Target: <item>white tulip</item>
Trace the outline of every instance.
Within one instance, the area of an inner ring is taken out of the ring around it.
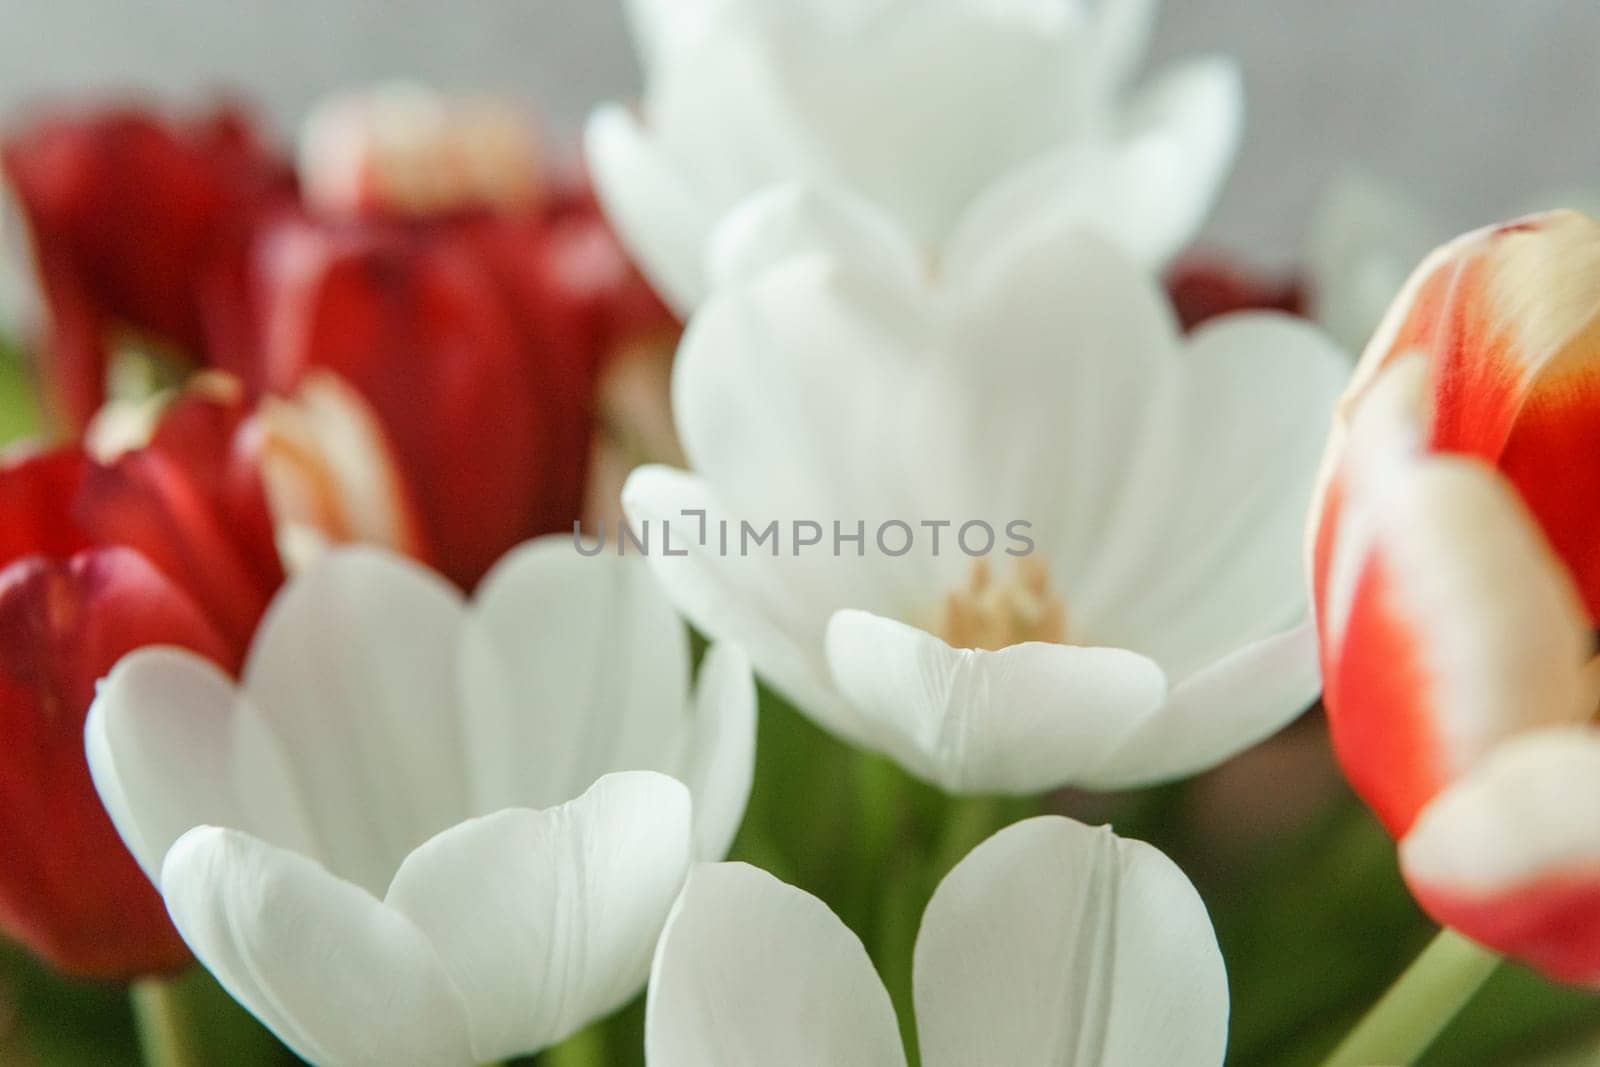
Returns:
[[[1110,789],[1179,777],[1211,766],[1275,731],[1312,701],[1319,684],[1301,557],[1302,526],[1332,405],[1347,375],[1348,360],[1309,324],[1273,313],[1234,315],[1183,339],[1159,287],[1110,245],[1079,231],[1022,234],[948,267],[933,290],[916,278],[914,249],[835,202],[812,194],[771,194],[732,219],[715,256],[723,286],[690,325],[675,372],[675,413],[694,475],[650,466],[632,475],[623,498],[633,524],[658,529],[651,562],[679,607],[707,634],[744,643],[757,670],[818,722],[853,742],[885,752],[916,774],[954,791],[1028,793],[1067,784]],[[1001,539],[989,556],[974,560],[957,543],[961,525],[986,520]],[[889,520],[914,527],[912,551],[894,557],[873,539]],[[742,522],[760,528],[780,520],[779,554],[738,539]],[[1012,560],[1004,530],[1014,521],[1030,522],[1031,555]],[[791,521],[816,521],[825,533],[820,547],[790,547]],[[850,533],[864,519],[867,545],[834,541],[834,522]],[[685,512],[706,512],[705,544]],[[937,550],[925,522],[948,522]],[[671,524],[673,553],[661,552],[662,524]],[[721,522],[736,534],[723,551]]]
[[[1145,262],[1158,264],[1189,241],[1207,214],[1235,155],[1242,125],[1242,83],[1233,62],[1215,56],[1186,62],[1136,92],[1129,88],[1154,19],[1156,0],[851,0],[634,0],[630,5],[647,81],[641,112],[610,106],[593,116],[586,139],[591,170],[611,219],[659,289],[683,312],[697,306],[708,292],[704,250],[719,222],[746,196],[794,180],[851,196],[905,232],[933,261],[998,231],[1030,228],[1067,218],[1091,224]]]
[[[1225,968],[1204,905],[1181,871],[1155,848],[1049,815],[1010,826],[976,848],[944,878],[924,913],[914,955],[915,1006],[922,1063],[929,1067],[1146,1065],[1216,1067],[1225,1055],[1228,999]],[[647,1014],[647,1062],[653,1067],[903,1067],[905,1060],[894,1011],[861,943],[820,900],[741,863],[699,866],[691,875],[662,936],[653,967]]]
[[[125,841],[163,893],[178,930],[219,982],[301,1056],[319,1065],[453,1065],[500,1059],[547,1046],[623,1003],[641,988],[656,938],[693,859],[722,856],[740,820],[752,776],[754,695],[747,664],[735,649],[713,647],[692,693],[686,632],[647,574],[623,560],[582,559],[565,538],[536,542],[506,557],[468,605],[444,579],[378,549],[333,549],[290,583],[263,620],[238,686],[212,665],[180,650],[146,649],[124,659],[103,683],[86,725],[90,765],[100,794]]]

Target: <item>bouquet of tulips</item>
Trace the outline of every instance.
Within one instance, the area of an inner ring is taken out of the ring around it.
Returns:
[[[1242,80],[1226,58],[1191,59],[1141,81],[1150,0],[630,0],[644,96],[597,109],[569,159],[511,102],[390,84],[321,103],[289,154],[235,105],[192,118],[140,107],[35,113],[0,148],[25,265],[0,278],[17,332],[2,381],[11,448],[0,465],[0,863],[0,1062],[24,1065],[451,1067],[514,1062],[555,1067],[1217,1067],[1229,1064],[1590,1063],[1600,1044],[1600,672],[1600,225],[1573,211],[1545,212],[1464,235],[1416,265],[1386,198],[1355,190],[1328,210],[1299,277],[1272,278],[1190,251],[1242,136]]]

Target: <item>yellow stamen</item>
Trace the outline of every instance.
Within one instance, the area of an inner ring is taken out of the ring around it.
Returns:
[[[1065,643],[1068,631],[1068,619],[1064,601],[1052,591],[1048,566],[1033,556],[1018,558],[1007,580],[996,582],[986,559],[975,560],[968,582],[945,596],[939,633],[952,647],[997,650],[1028,641]]]

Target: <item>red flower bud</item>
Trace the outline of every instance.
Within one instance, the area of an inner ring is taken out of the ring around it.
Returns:
[[[1553,213],[1469,234],[1432,255],[1412,277],[1370,345],[1337,417],[1312,525],[1313,581],[1328,713],[1336,752],[1351,783],[1401,842],[1401,866],[1418,900],[1438,920],[1559,980],[1600,986],[1600,732],[1593,724],[1600,688],[1593,638],[1600,611],[1600,226],[1575,213]]]

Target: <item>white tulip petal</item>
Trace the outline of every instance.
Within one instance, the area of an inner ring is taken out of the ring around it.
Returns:
[[[1137,787],[1187,777],[1212,768],[1279,731],[1311,706],[1321,687],[1315,626],[1308,620],[1293,629],[1240,649],[1175,685],[1161,710],[1144,721],[1116,750],[1105,763],[1075,780],[1080,787],[1109,790]]]
[[[683,510],[705,512],[713,529],[704,548],[691,542],[684,557],[656,552],[649,557],[652,569],[676,607],[701,631],[717,639],[738,642],[761,677],[829,729],[857,743],[864,738],[862,723],[830,686],[821,637],[831,607],[827,601],[815,602],[817,586],[802,582],[784,583],[784,560],[719,551],[715,529],[717,517],[726,514],[699,477],[655,465],[635,470],[624,487],[623,505],[635,527],[649,521],[659,530],[664,521],[693,531],[695,519],[684,519]],[[829,557],[821,562],[834,565],[842,562]]]
[[[690,661],[687,631],[643,561],[606,552],[591,558],[578,553],[570,536],[556,535],[537,540],[508,554],[484,579],[465,622],[458,682],[467,708],[466,743],[475,811],[487,812],[506,807],[544,808],[574,797],[604,773],[625,770],[678,771],[692,716],[688,705]]]
[[[770,140],[780,135],[792,153],[792,166],[783,167],[784,157],[769,150],[763,184],[794,178],[850,188],[894,215],[914,240],[935,248],[945,240],[964,208],[999,174],[1036,156],[1043,148],[1083,133],[1092,121],[1083,65],[1076,62],[1083,38],[1076,5],[1032,2],[999,4],[927,3],[916,6],[840,4],[824,14],[818,5],[763,18],[756,47],[781,107],[762,107],[762,115],[783,125],[761,134]],[[728,156],[748,150],[740,144],[722,146]]]
[[[828,657],[836,683],[857,708],[876,725],[884,746],[911,770],[954,792],[1034,793],[1066,784],[1100,764],[1160,709],[1166,697],[1166,680],[1157,664],[1131,651],[1030,642],[994,652],[953,648],[933,635],[902,623],[857,611],[842,611],[829,622],[827,637]]]
[[[580,798],[547,811],[508,810],[457,825],[420,847],[399,867],[386,902],[427,934],[466,1005],[477,1060],[496,1060],[546,1047],[626,1002],[645,981],[653,948],[691,861],[691,807],[688,793],[677,780],[651,772],[627,772],[603,777]]]
[[[313,856],[317,853],[277,739],[218,667],[201,657],[180,649],[146,647],[122,659],[100,685],[86,723],[86,747],[91,774],[114,825],[149,877],[158,884],[163,861],[172,844],[195,826],[206,824],[243,830],[271,844]]]
[[[719,860],[726,855],[741,824],[753,782],[757,716],[756,693],[748,657],[738,645],[719,643],[712,645],[701,664],[696,686],[694,728],[687,745],[688,763],[681,777],[690,788],[694,806],[695,856],[702,860]]]
[[[730,863],[699,866],[692,872],[659,942],[652,971],[646,1026],[646,1059],[654,1067],[894,1067],[906,1063],[893,1008],[862,944],[821,901],[750,866]]]
[[[674,167],[626,109],[610,105],[597,111],[589,120],[585,134],[585,155],[597,194],[612,225],[639,266],[663,299],[682,315],[693,309],[705,296],[706,278],[702,257],[703,245],[715,220],[700,205]]]
[[[610,146],[591,146],[592,169],[617,226],[681,309],[695,306],[708,290],[698,270],[706,236],[748,197],[791,181],[844,193],[872,204],[937,264],[949,250],[988,244],[993,236],[1065,218],[1096,226],[1145,262],[1159,263],[1189,241],[1212,203],[1239,142],[1243,96],[1237,70],[1219,58],[1186,63],[1130,98],[1126,91],[1149,39],[1155,0],[1126,0],[1096,5],[1046,0],[1010,0],[1004,3],[803,0],[789,3],[630,0],[627,5],[645,68],[644,125]]]
[[[1223,961],[1202,901],[1181,871],[1155,848],[1049,815],[1003,829],[967,856],[938,887],[926,911],[915,949],[914,980],[922,1060],[929,1067],[968,1067],[975,1064],[1045,1064],[1092,1067],[1108,1064],[1160,1064],[1166,1067],[1216,1067],[1224,1061],[1229,995]]]
[[[696,40],[705,33],[714,32],[721,10],[729,6],[721,0],[624,0],[623,6],[635,45],[647,75],[670,56],[672,50],[683,42]]]
[[[1106,240],[1072,226],[1043,229],[1011,243],[963,285],[952,322],[941,324],[936,356],[949,381],[942,405],[935,407],[909,385],[916,375],[929,378],[928,359],[909,361],[898,394],[932,409],[928,417],[901,429],[920,433],[893,456],[931,456],[939,480],[948,485],[929,494],[956,514],[1029,520],[1071,616],[1086,615],[1078,591],[1102,568],[1111,524],[1131,497],[1166,470],[1150,470],[1152,440],[1169,417],[1162,383],[1181,373],[1178,326],[1166,297],[1152,277]]]
[[[913,291],[926,281],[926,270],[918,250],[895,224],[870,203],[841,190],[824,190],[797,184],[784,184],[753,195],[725,216],[714,231],[708,256],[709,272],[714,289],[742,285],[796,257],[812,254],[850,266],[852,270],[887,286]]]
[[[1153,244],[1148,249],[1157,257],[1146,262],[1163,262],[1190,242],[1213,206],[1236,155],[1244,128],[1244,94],[1242,73],[1234,60],[1217,55],[1185,61],[1166,70],[1139,92],[1129,104],[1124,115],[1124,144],[1155,137],[1173,146],[1177,153],[1175,169],[1168,172],[1170,201],[1160,207],[1172,221],[1165,232],[1166,248]]]
[[[1536,730],[1511,739],[1488,754],[1474,769],[1441,792],[1425,807],[1400,845],[1401,868],[1416,899],[1435,920],[1556,980],[1600,991],[1600,935],[1594,922],[1595,901],[1600,898],[1600,827],[1593,815],[1600,810],[1600,729],[1587,725]]]
[[[1097,72],[1094,80],[1108,96],[1127,87],[1146,55],[1160,5],[1158,0],[1113,0],[1098,6],[1095,28],[1095,45],[1092,56]]]
[[[1127,489],[1140,449],[1131,448],[1163,412],[1154,403],[1160,376],[1177,372],[1178,327],[1157,284],[1104,239],[1067,227],[1033,233],[928,306],[861,276],[849,262],[810,256],[711,300],[690,326],[674,372],[674,405],[688,456],[731,513],[763,522],[769,518],[865,521],[871,530],[887,519],[1032,520],[1036,529],[1071,531],[1046,562],[1071,589]],[[961,574],[962,559],[949,551],[941,562],[922,552],[886,568],[880,558],[862,565],[846,552],[805,569],[806,602],[900,614],[909,590],[931,608]],[[827,433],[817,433],[819,412],[829,412]]]
[[[176,926],[194,952],[232,996],[251,1011],[300,1056],[313,1063],[346,1067],[431,1067],[474,1064],[460,999],[426,938],[407,918],[303,856],[276,848],[237,831],[202,826],[181,837],[168,854],[161,873],[161,888]]]
[[[333,549],[284,589],[261,622],[244,671],[243,691],[283,744],[305,808],[334,871],[376,894],[383,891],[397,865],[415,846],[469,814],[455,676],[457,647],[465,609],[457,592],[443,578],[401,558],[372,548]]]
[[[1401,844],[1401,861],[1408,880],[1469,898],[1504,893],[1544,881],[1557,884],[1565,879],[1593,883],[1600,868],[1600,826],[1593,816],[1600,808],[1600,731],[1588,725],[1542,728],[1522,734],[1496,747],[1476,767],[1426,806]]]
[[[1075,144],[1058,149],[1006,174],[974,201],[944,249],[943,262],[953,278],[979,271],[993,259],[1004,255],[1008,244],[1044,230],[1076,226],[1093,231],[1142,264],[1159,265],[1188,240],[1196,224],[1190,210],[1191,197],[1175,197],[1175,188],[1188,180],[1180,175],[1183,162],[1177,145],[1163,138],[1142,137],[1120,144]]]
[[[1054,149],[1006,173],[973,201],[942,252],[945,269],[952,274],[978,272],[994,258],[1004,256],[1007,244],[1039,232],[1075,226],[1090,229],[1142,264],[1160,266],[1191,240],[1214,202],[1239,141],[1242,119],[1242,92],[1237,68],[1224,60],[1203,60],[1176,69],[1142,95],[1122,136],[1114,140],[1073,142]]]
[[[1224,656],[1291,626],[1307,610],[1302,532],[1333,407],[1350,374],[1349,359],[1315,328],[1280,314],[1235,315],[1199,330],[1168,372],[1163,416],[1148,424],[1148,460],[1124,494],[1094,565],[1073,589],[1072,609],[1097,641],[1146,651],[1179,683]]]
[[[888,518],[881,480],[870,477],[878,465],[898,459],[896,405],[905,406],[908,384],[927,374],[928,359],[918,349],[923,328],[906,290],[860,274],[855,264],[823,254],[792,258],[745,284],[719,292],[692,320],[681,343],[673,373],[672,402],[685,453],[731,511],[763,526],[768,520]],[[828,433],[817,433],[818,412],[833,412]],[[933,413],[927,414],[923,440],[937,432]]]

